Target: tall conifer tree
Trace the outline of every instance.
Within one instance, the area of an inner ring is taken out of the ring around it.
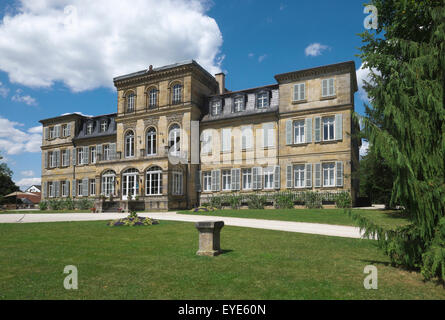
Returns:
[[[377,7],[379,28],[374,32],[367,31],[361,35],[364,45],[361,49],[361,56],[364,66],[371,69],[371,81],[365,87],[371,103],[364,121],[364,132],[375,154],[382,157],[391,169],[395,178],[392,191],[392,200],[402,205],[412,224],[392,231],[385,230],[356,214],[355,218],[368,234],[377,236],[381,245],[394,263],[421,270],[426,279],[434,278],[445,279],[445,120],[444,98],[445,78],[445,0],[373,0],[369,3]],[[379,119],[378,123],[372,119]]]

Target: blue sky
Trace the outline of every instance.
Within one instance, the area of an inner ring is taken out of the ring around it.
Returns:
[[[350,60],[355,61],[358,70],[362,63],[356,56],[362,40],[356,35],[364,31],[363,0],[261,1],[249,0],[239,1],[231,0],[207,2],[178,0],[174,1],[135,0],[131,14],[116,0],[103,1],[102,5],[92,7],[83,0],[22,0],[0,2],[0,124],[0,152],[14,173],[13,179],[23,187],[38,182],[41,172],[39,120],[77,111],[90,116],[116,112],[116,94],[111,82],[113,76],[146,68],[151,64],[155,67],[188,59],[196,59],[212,73],[222,70],[227,73],[226,85],[229,90],[237,90],[275,83],[274,74]],[[363,113],[363,94],[356,93],[356,111]]]

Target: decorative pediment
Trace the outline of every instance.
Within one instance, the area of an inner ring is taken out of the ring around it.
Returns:
[[[169,124],[175,122],[182,123],[182,121],[184,114],[170,114],[172,115],[167,115],[167,120]]]
[[[146,127],[154,125],[157,126],[159,121],[159,116],[155,116],[145,119],[144,120],[144,126]]]

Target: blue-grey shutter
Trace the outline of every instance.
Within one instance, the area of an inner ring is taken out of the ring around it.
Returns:
[[[305,83],[301,83],[303,84],[300,84],[300,100],[304,100],[306,99],[305,92]]]
[[[216,170],[216,183],[215,181],[216,187],[216,191],[220,191],[221,189],[221,170]]]
[[[44,154],[44,168],[47,169],[48,167],[48,154],[47,150]]]
[[[112,143],[111,145],[110,143],[110,152],[111,156],[109,157],[112,157],[108,160],[115,160],[116,158],[116,143]]]
[[[196,170],[195,173],[195,188],[196,192],[201,192],[202,190],[201,182],[202,174],[200,170]]]
[[[77,148],[73,148],[72,159],[72,163],[75,167],[76,164],[77,156]]]
[[[315,166],[315,182],[314,186],[317,188],[320,188],[321,186],[321,179],[322,181],[321,172],[321,163],[316,163]]]
[[[262,189],[262,181],[263,177],[262,172],[262,167],[254,167],[253,170],[253,188],[254,190],[258,190]]]
[[[60,138],[61,136],[61,127],[62,126],[58,125],[55,127],[56,137],[56,138]]]
[[[315,142],[320,142],[321,140],[321,117],[315,117]]]
[[[292,136],[293,138],[292,129],[292,120],[286,120],[286,145],[292,145],[293,143],[293,141]]]
[[[293,101],[298,101],[299,99],[299,85],[297,84],[295,84],[293,90],[294,88],[293,97]]]
[[[55,152],[56,162],[56,167],[59,168],[60,168],[61,163],[60,159],[61,161],[60,157],[61,155],[60,150],[56,150]]]
[[[328,81],[329,80],[325,79],[323,80],[322,81],[322,97],[324,97],[328,96]]]
[[[312,164],[306,164],[305,166],[306,182],[306,186],[307,188],[311,188],[312,186]]]
[[[66,180],[66,188],[67,192],[66,197],[69,197],[70,193],[70,181],[68,180]]]
[[[71,158],[71,154],[70,149],[68,149],[66,150],[67,154],[65,166],[69,166],[70,164]]]
[[[44,134],[45,140],[49,140],[49,128],[45,127],[47,128],[44,128]]]
[[[60,181],[55,181],[54,184],[55,193],[55,197],[58,198],[60,197]]]
[[[88,146],[83,148],[84,158],[84,163],[82,163],[88,165],[89,163],[89,148]]]
[[[329,79],[329,94],[330,96],[334,96],[335,95],[335,91],[334,78],[330,78],[332,79]]]
[[[102,145],[97,145],[96,148],[96,162],[101,161],[102,159]]]
[[[306,131],[305,133],[306,143],[311,143],[312,141],[312,118],[306,118],[305,125],[306,123]]]
[[[240,189],[240,169],[231,169],[231,190],[234,191],[239,191]]]
[[[335,139],[338,140],[342,140],[343,123],[343,119],[342,114],[336,114],[335,117]]]
[[[339,187],[343,187],[344,181],[344,177],[343,179],[344,174],[343,167],[343,162],[336,162],[336,185]]]
[[[71,134],[71,124],[69,124],[71,123],[67,124],[67,136],[68,138]]]
[[[280,166],[275,166],[274,177],[274,188],[278,190],[281,188],[281,179]]]
[[[72,180],[72,196],[75,197],[76,195],[76,190],[77,192],[76,187],[76,180]]]
[[[293,174],[292,169],[292,165],[287,165],[286,170],[286,188],[289,189],[293,188],[293,180],[292,178]]]
[[[88,186],[89,182],[89,180],[90,179],[86,178],[82,180],[82,195],[86,197],[89,195],[89,184]]]
[[[259,168],[256,167],[252,168],[252,186],[253,190],[257,190],[258,188],[257,181],[258,173],[258,169]]]

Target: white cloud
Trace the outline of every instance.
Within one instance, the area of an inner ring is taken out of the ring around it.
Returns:
[[[360,99],[361,99],[366,102],[369,102],[369,98],[367,93],[364,89],[363,87],[365,84],[365,82],[369,83],[373,83],[370,74],[370,70],[369,68],[365,68],[363,62],[361,66],[357,71],[356,71],[359,94]],[[375,69],[371,70],[376,74],[380,74],[380,72]]]
[[[320,56],[322,53],[322,51],[329,49],[329,46],[320,44],[321,43],[313,43],[306,47],[305,52],[306,56]]]
[[[34,171],[30,170],[24,170],[26,171],[21,171],[20,174],[25,177],[30,177],[34,176]]]
[[[363,156],[367,155],[369,147],[369,142],[365,140],[362,140],[362,147],[361,145],[359,153],[361,157],[365,157]]]
[[[86,117],[94,117],[91,115],[86,115],[81,112],[75,112],[71,113],[65,113],[60,116],[63,116],[75,114],[80,115]]]
[[[256,55],[253,53],[249,53],[248,56],[250,58],[252,58]]]
[[[25,178],[15,182],[17,186],[22,187],[28,187],[34,185],[41,185],[41,179],[40,177],[37,177],[33,178]]]
[[[133,0],[130,5],[127,1],[115,0],[19,0],[13,13],[6,13],[0,26],[0,69],[8,73],[11,82],[33,87],[50,87],[56,82],[61,82],[75,92],[92,89],[103,86],[113,87],[112,77],[144,69],[151,65],[156,67],[189,59],[195,59],[211,73],[221,72],[220,49],[223,41],[221,33],[215,20],[206,15],[209,8],[207,0]]]
[[[21,89],[17,89],[15,95],[10,99],[15,102],[24,103],[30,106],[34,106],[38,104],[37,103],[36,99],[28,95],[22,95],[22,91]]]
[[[0,95],[1,97],[6,98],[7,97],[9,93],[9,89],[8,88],[4,86],[2,82],[0,82]]]
[[[40,148],[42,141],[42,133],[30,132],[30,130],[34,131],[36,127],[30,128],[27,132],[17,127],[23,127],[23,124],[16,122],[11,121],[7,119],[0,117],[0,150],[6,152],[7,155],[15,155],[27,152],[33,153],[40,152]]]
[[[40,124],[40,126],[33,127],[29,129],[28,128],[28,133],[41,134],[43,130],[43,128]]]
[[[259,56],[258,61],[259,62],[261,63],[265,59],[267,58],[267,54],[266,54]]]

